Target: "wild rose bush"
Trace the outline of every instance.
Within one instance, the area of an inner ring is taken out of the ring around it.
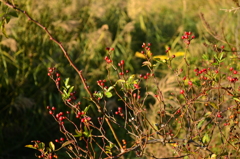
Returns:
[[[114,48],[106,48],[106,56],[102,61],[106,66],[107,75],[104,79],[100,79],[96,82],[99,87],[92,91],[90,90],[91,85],[85,77],[82,70],[79,70],[73,62],[64,46],[40,23],[36,21],[31,17],[27,13],[11,3],[3,1],[4,4],[26,15],[28,19],[43,29],[52,41],[60,47],[64,55],[77,74],[82,82],[83,90],[87,92],[88,96],[83,99],[91,101],[91,105],[82,105],[80,101],[75,95],[75,90],[67,77],[63,77],[56,67],[49,68],[47,74],[54,82],[64,103],[70,109],[63,113],[54,106],[46,106],[48,112],[53,118],[59,126],[59,130],[64,136],[51,141],[47,144],[34,139],[33,144],[25,146],[40,151],[35,155],[39,158],[58,158],[58,151],[65,150],[70,158],[118,158],[127,154],[133,151],[137,157],[145,156],[154,158],[167,157],[212,158],[223,157],[227,158],[239,156],[239,117],[240,97],[239,93],[240,89],[239,81],[239,53],[234,46],[220,46],[209,44],[204,45],[209,51],[202,54],[202,57],[193,58],[189,49],[192,42],[196,38],[192,32],[185,32],[181,39],[185,47],[185,52],[183,57],[171,53],[171,48],[167,48],[166,52],[165,59],[156,58],[151,50],[151,43],[143,43],[141,53],[144,59],[141,65],[147,69],[145,74],[132,73],[125,68],[125,62],[123,58],[118,61],[113,61],[114,52]],[[166,77],[159,77],[157,72],[159,65],[167,69],[169,73]],[[117,99],[119,104],[116,110],[108,110],[111,105],[110,100],[114,98]],[[96,110],[98,115],[93,117],[88,114],[90,109]],[[69,131],[68,127],[72,127],[76,130],[73,132]],[[163,150],[167,153],[162,154]]]

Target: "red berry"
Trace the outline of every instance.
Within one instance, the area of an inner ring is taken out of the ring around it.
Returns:
[[[60,141],[64,141],[64,138],[62,137],[61,136]]]
[[[122,75],[120,76],[124,75],[124,72],[119,72],[119,75]]]
[[[53,70],[52,68],[48,68],[50,69],[48,70],[50,73],[54,71]]]
[[[59,140],[57,139],[55,139],[55,142],[59,142]]]
[[[54,113],[50,110],[49,113],[51,115]]]
[[[234,70],[233,67],[230,67],[229,70],[232,71]]]
[[[193,82],[192,84],[192,81],[188,81],[188,84],[192,86]]]
[[[185,91],[184,90],[180,90],[180,94],[184,94]]]
[[[122,59],[120,62],[121,65],[124,65],[125,63],[124,59],[123,61]]]
[[[63,117],[61,116],[57,119],[60,121],[64,120],[63,119]]]
[[[233,74],[237,74],[238,73],[235,69],[233,72]]]
[[[106,61],[107,63],[111,63],[113,61],[111,59],[107,59]]]
[[[54,110],[57,108],[53,107],[50,109]]]
[[[139,85],[138,84],[134,84],[134,87],[137,89],[139,89]]]
[[[186,43],[188,46],[190,44],[190,40],[187,40]]]
[[[135,99],[137,94],[135,93],[134,93],[133,96]]]
[[[217,115],[218,118],[221,118],[222,116],[219,112]]]
[[[118,112],[122,112],[122,108],[120,107],[118,107]]]

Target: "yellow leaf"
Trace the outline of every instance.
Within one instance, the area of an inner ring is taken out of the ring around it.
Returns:
[[[171,53],[177,57],[182,56],[184,56],[185,52],[178,52],[174,53]]]
[[[137,52],[136,51],[135,56],[143,59],[146,59],[146,55],[143,54],[139,52]]]
[[[166,55],[157,55],[153,57],[153,58],[157,59],[158,58],[162,60],[168,59],[170,58]]]

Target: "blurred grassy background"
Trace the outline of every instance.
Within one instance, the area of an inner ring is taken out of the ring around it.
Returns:
[[[162,1],[156,0],[140,1],[132,0],[123,1],[119,0],[112,1],[106,0],[54,0],[48,1],[40,0],[36,1],[28,0],[15,2],[23,9],[27,11],[31,16],[49,29],[54,35],[67,49],[72,59],[78,68],[83,70],[89,84],[92,90],[96,89],[96,81],[105,78],[107,73],[104,58],[106,54],[105,47],[114,47],[113,59],[116,63],[123,59],[126,63],[126,68],[133,73],[143,73],[146,71],[140,67],[142,60],[134,56],[136,51],[141,51],[142,42],[151,42],[153,55],[159,55],[164,54],[166,45],[170,46],[173,52],[183,51],[184,47],[180,38],[185,31],[193,31],[197,38],[193,42],[190,48],[191,56],[194,63],[194,57],[200,56],[206,49],[202,43],[205,42],[222,45],[226,45],[213,38],[209,32],[204,26],[199,16],[200,12],[204,13],[205,18],[212,28],[210,32],[216,34],[220,40],[225,38],[233,46],[239,46],[239,30],[240,21],[239,12],[235,13],[227,13],[219,9],[229,9],[235,5],[234,1],[224,0],[199,1],[185,0],[166,0]],[[70,77],[72,85],[76,85],[77,96],[84,105],[88,103],[83,97],[87,96],[84,91],[80,81],[77,75],[67,62],[61,51],[47,36],[39,27],[28,21],[26,17],[21,13],[18,18],[12,18],[9,24],[6,25],[8,39],[1,35],[0,56],[0,94],[1,98],[0,105],[0,158],[17,158],[22,159],[33,158],[35,152],[23,146],[29,144],[31,140],[49,141],[61,136],[58,131],[57,125],[45,109],[47,105],[56,106],[58,110],[63,111],[67,109],[61,101],[61,97],[57,91],[54,84],[47,75],[47,68],[53,66],[58,68],[62,78]],[[163,77],[170,71],[161,66],[157,72],[158,76]],[[6,10],[5,6],[1,5],[2,11]],[[234,22],[229,25],[228,22]]]

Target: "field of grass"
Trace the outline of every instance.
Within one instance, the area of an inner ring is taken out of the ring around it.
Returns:
[[[187,55],[192,70],[203,63],[199,60],[205,52],[210,54],[213,45],[220,46],[224,45],[226,50],[230,50],[234,47],[239,51],[240,27],[240,11],[228,10],[239,7],[237,1],[223,0],[200,1],[184,0],[138,0],[129,0],[125,1],[119,0],[112,1],[106,0],[54,0],[48,1],[40,0],[36,1],[27,0],[15,2],[21,9],[25,10],[36,20],[48,28],[51,33],[60,41],[67,50],[71,59],[78,68],[82,69],[91,91],[95,91],[97,87],[97,80],[106,78],[108,73],[104,59],[107,54],[105,47],[110,47],[115,49],[112,55],[113,61],[125,60],[125,66],[133,75],[146,74],[148,70],[142,66],[143,59],[135,55],[142,50],[141,46],[143,42],[150,43],[153,56],[161,55],[166,56],[166,48],[171,46],[171,54],[185,52],[185,45],[181,38],[185,31],[192,31],[196,38],[192,42]],[[46,106],[55,106],[59,110],[64,111],[69,110],[62,101],[61,96],[52,81],[47,75],[48,67],[56,67],[62,78],[70,78],[70,83],[75,86],[76,96],[83,105],[88,105],[89,101],[85,99],[87,95],[76,72],[71,67],[56,44],[52,42],[42,29],[29,21],[24,14],[17,13],[18,17],[12,17],[9,23],[5,25],[6,36],[1,32],[0,54],[0,158],[8,159],[17,158],[22,159],[33,158],[35,151],[23,147],[33,140],[39,140],[47,142],[61,136],[58,130],[58,126],[46,110]],[[159,86],[165,95],[171,91],[177,91],[174,73],[165,65],[161,63],[155,71],[156,76],[159,80]],[[156,156],[168,156],[174,153],[158,145],[147,148],[146,151],[150,153],[157,153]],[[158,103],[149,99],[147,108],[152,111],[148,114],[151,122],[155,122],[152,112],[156,111]],[[182,68],[184,64],[183,56],[178,56],[172,63],[172,67],[176,69]],[[117,109],[119,103],[115,98],[110,100],[111,104],[109,111]],[[239,70],[239,64],[233,60],[229,60],[226,66],[232,65]],[[10,9],[2,4],[0,12],[5,12]],[[89,113],[93,116],[98,113],[96,109],[91,109]],[[135,153],[129,153],[124,158],[134,158]],[[177,105],[177,101],[168,100],[173,107]],[[111,79],[116,79],[116,74],[111,74]],[[161,154],[162,150],[166,150],[166,154]],[[149,93],[155,94],[153,88]],[[205,48],[204,43],[210,46]],[[119,136],[123,135],[120,131]]]

